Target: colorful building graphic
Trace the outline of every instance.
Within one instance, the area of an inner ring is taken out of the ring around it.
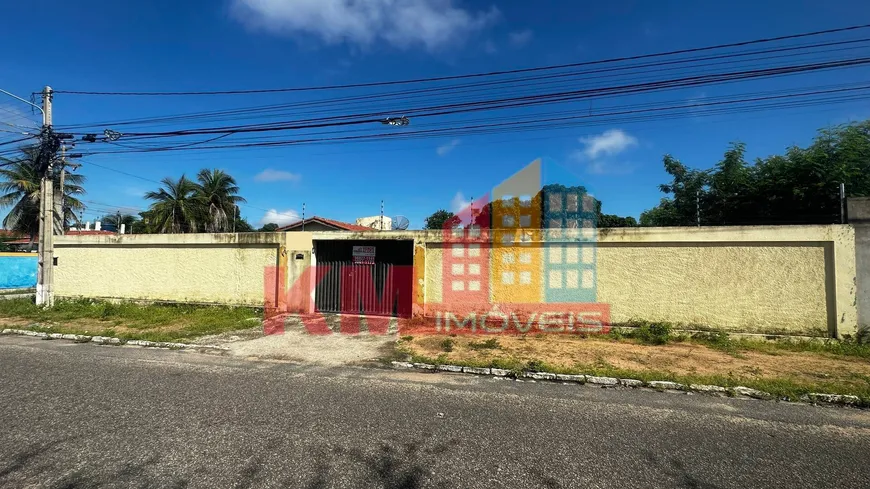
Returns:
[[[541,239],[541,212],[539,191],[541,187],[541,161],[537,160],[496,187],[493,192],[492,213],[493,240],[492,247],[492,303],[527,303],[540,301],[542,253],[540,245]]]
[[[545,286],[544,301],[551,303],[576,302],[596,302],[597,296],[596,257],[597,223],[596,200],[582,187],[565,187],[558,184],[542,188],[545,255],[543,273]]]
[[[490,301],[490,276],[491,236],[489,206],[489,197],[486,196],[472,203],[446,223],[443,230],[444,244],[442,263],[442,275],[443,285],[442,296],[445,303],[455,304],[460,303],[464,304],[485,305]]]
[[[596,249],[597,231],[597,202],[583,186],[541,185],[541,160],[536,160],[493,189],[491,202],[486,198],[477,200],[445,225],[442,264],[442,305],[460,307],[464,309],[493,305],[593,303],[597,301]]]

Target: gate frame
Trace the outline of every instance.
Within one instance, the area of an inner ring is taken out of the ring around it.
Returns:
[[[312,236],[311,256],[309,265],[312,271],[316,270],[317,262],[317,248],[318,242],[330,241],[335,242],[362,241],[402,241],[410,245],[411,257],[411,263],[407,266],[411,267],[413,271],[409,290],[410,300],[410,313],[412,317],[422,312],[423,304],[422,291],[419,290],[417,273],[419,269],[417,249],[418,245],[421,241],[421,235],[427,235],[427,231],[374,231],[365,233],[340,231],[315,231]],[[317,280],[317,273],[310,273],[309,280],[310,300],[308,308],[308,314],[317,314],[316,296]],[[387,315],[377,317],[399,318],[399,316]]]

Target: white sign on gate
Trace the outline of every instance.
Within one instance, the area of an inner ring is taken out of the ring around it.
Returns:
[[[353,246],[352,248],[353,264],[374,264],[375,260],[375,246]]]

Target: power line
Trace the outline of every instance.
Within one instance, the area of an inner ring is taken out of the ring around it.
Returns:
[[[55,90],[54,93],[82,95],[135,96],[186,96],[256,94],[329,90],[424,83],[453,80],[496,76],[570,68],[677,55],[737,47],[837,33],[859,30],[869,28],[870,24],[865,24],[840,28],[824,30],[731,43],[663,52],[575,63],[479,73],[425,78],[337,85],[264,89],[209,91],[142,92],[114,92],[59,90]]]
[[[348,136],[333,138],[313,138],[271,142],[238,143],[222,145],[190,147],[175,147],[171,146],[112,151],[99,151],[88,154],[117,154],[131,152],[155,152],[185,150],[194,150],[268,146],[331,141],[344,141],[375,138],[382,139],[411,137],[415,135],[434,134],[441,132],[451,133],[475,129],[505,127],[533,124],[539,126],[546,123],[582,120],[608,116],[619,116],[666,111],[680,109],[696,109],[702,107],[708,107],[775,100],[831,94],[853,92],[861,90],[867,90],[870,86],[865,85],[855,87],[812,91],[792,94],[772,95],[739,99],[655,107],[639,108],[611,112],[607,113],[583,114],[564,117],[544,118],[536,117],[529,120],[514,121],[496,124],[481,124],[457,127],[453,126],[442,129],[432,129],[399,133],[388,133],[368,134],[357,136]]]
[[[702,75],[608,87],[512,97],[408,109],[403,112],[416,118],[440,116],[482,111],[511,108],[518,108],[586,99],[600,95],[620,95],[635,94],[679,88],[694,87],[718,83],[750,79],[755,79],[839,68],[865,65],[870,63],[870,57],[764,69]],[[231,134],[254,133],[334,127],[367,124],[381,121],[380,119],[366,118],[375,114],[367,113],[325,118],[323,122],[311,122],[307,120],[286,121],[277,123],[215,127],[158,132],[133,132],[126,134],[127,138],[145,138],[219,134],[223,136]]]
[[[494,85],[514,84],[521,83],[518,87],[523,89],[545,83],[541,81],[555,78],[583,76],[582,82],[594,79],[608,78],[613,75],[600,75],[604,73],[629,70],[644,69],[640,74],[684,69],[684,67],[662,68],[662,66],[713,60],[720,62],[692,66],[693,71],[703,67],[734,63],[734,60],[722,62],[723,59],[797,50],[801,52],[757,58],[751,61],[757,61],[820,54],[808,51],[814,48],[857,43],[866,43],[870,38],[859,39],[774,48],[762,50],[711,56],[599,69],[513,79],[442,86],[434,88],[417,89],[298,102],[283,104],[274,104],[217,111],[197,112],[167,116],[63,126],[67,130],[87,127],[137,125],[164,122],[181,122],[212,117],[235,115],[247,118],[291,108],[318,107],[338,105],[345,109],[349,102],[363,102],[375,100],[388,101],[392,104],[409,98],[400,96],[433,93],[441,97],[453,91],[462,90],[461,94],[484,90],[491,93]],[[856,49],[852,47],[826,51],[830,52]],[[476,90],[468,90],[476,87],[487,87]],[[584,76],[588,74],[595,74],[598,76]]]
[[[14,140],[4,142],[0,142],[0,146],[2,146],[19,143],[25,141],[32,139],[36,136],[26,136],[26,137]]]

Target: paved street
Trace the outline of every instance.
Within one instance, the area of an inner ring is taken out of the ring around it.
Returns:
[[[541,487],[549,488],[640,487],[867,487],[870,476],[870,413],[857,410],[643,391],[496,380],[451,374],[431,374],[341,367],[325,368],[171,351],[4,337],[0,339],[0,405],[3,409],[0,436],[0,487],[304,487],[458,488]]]

